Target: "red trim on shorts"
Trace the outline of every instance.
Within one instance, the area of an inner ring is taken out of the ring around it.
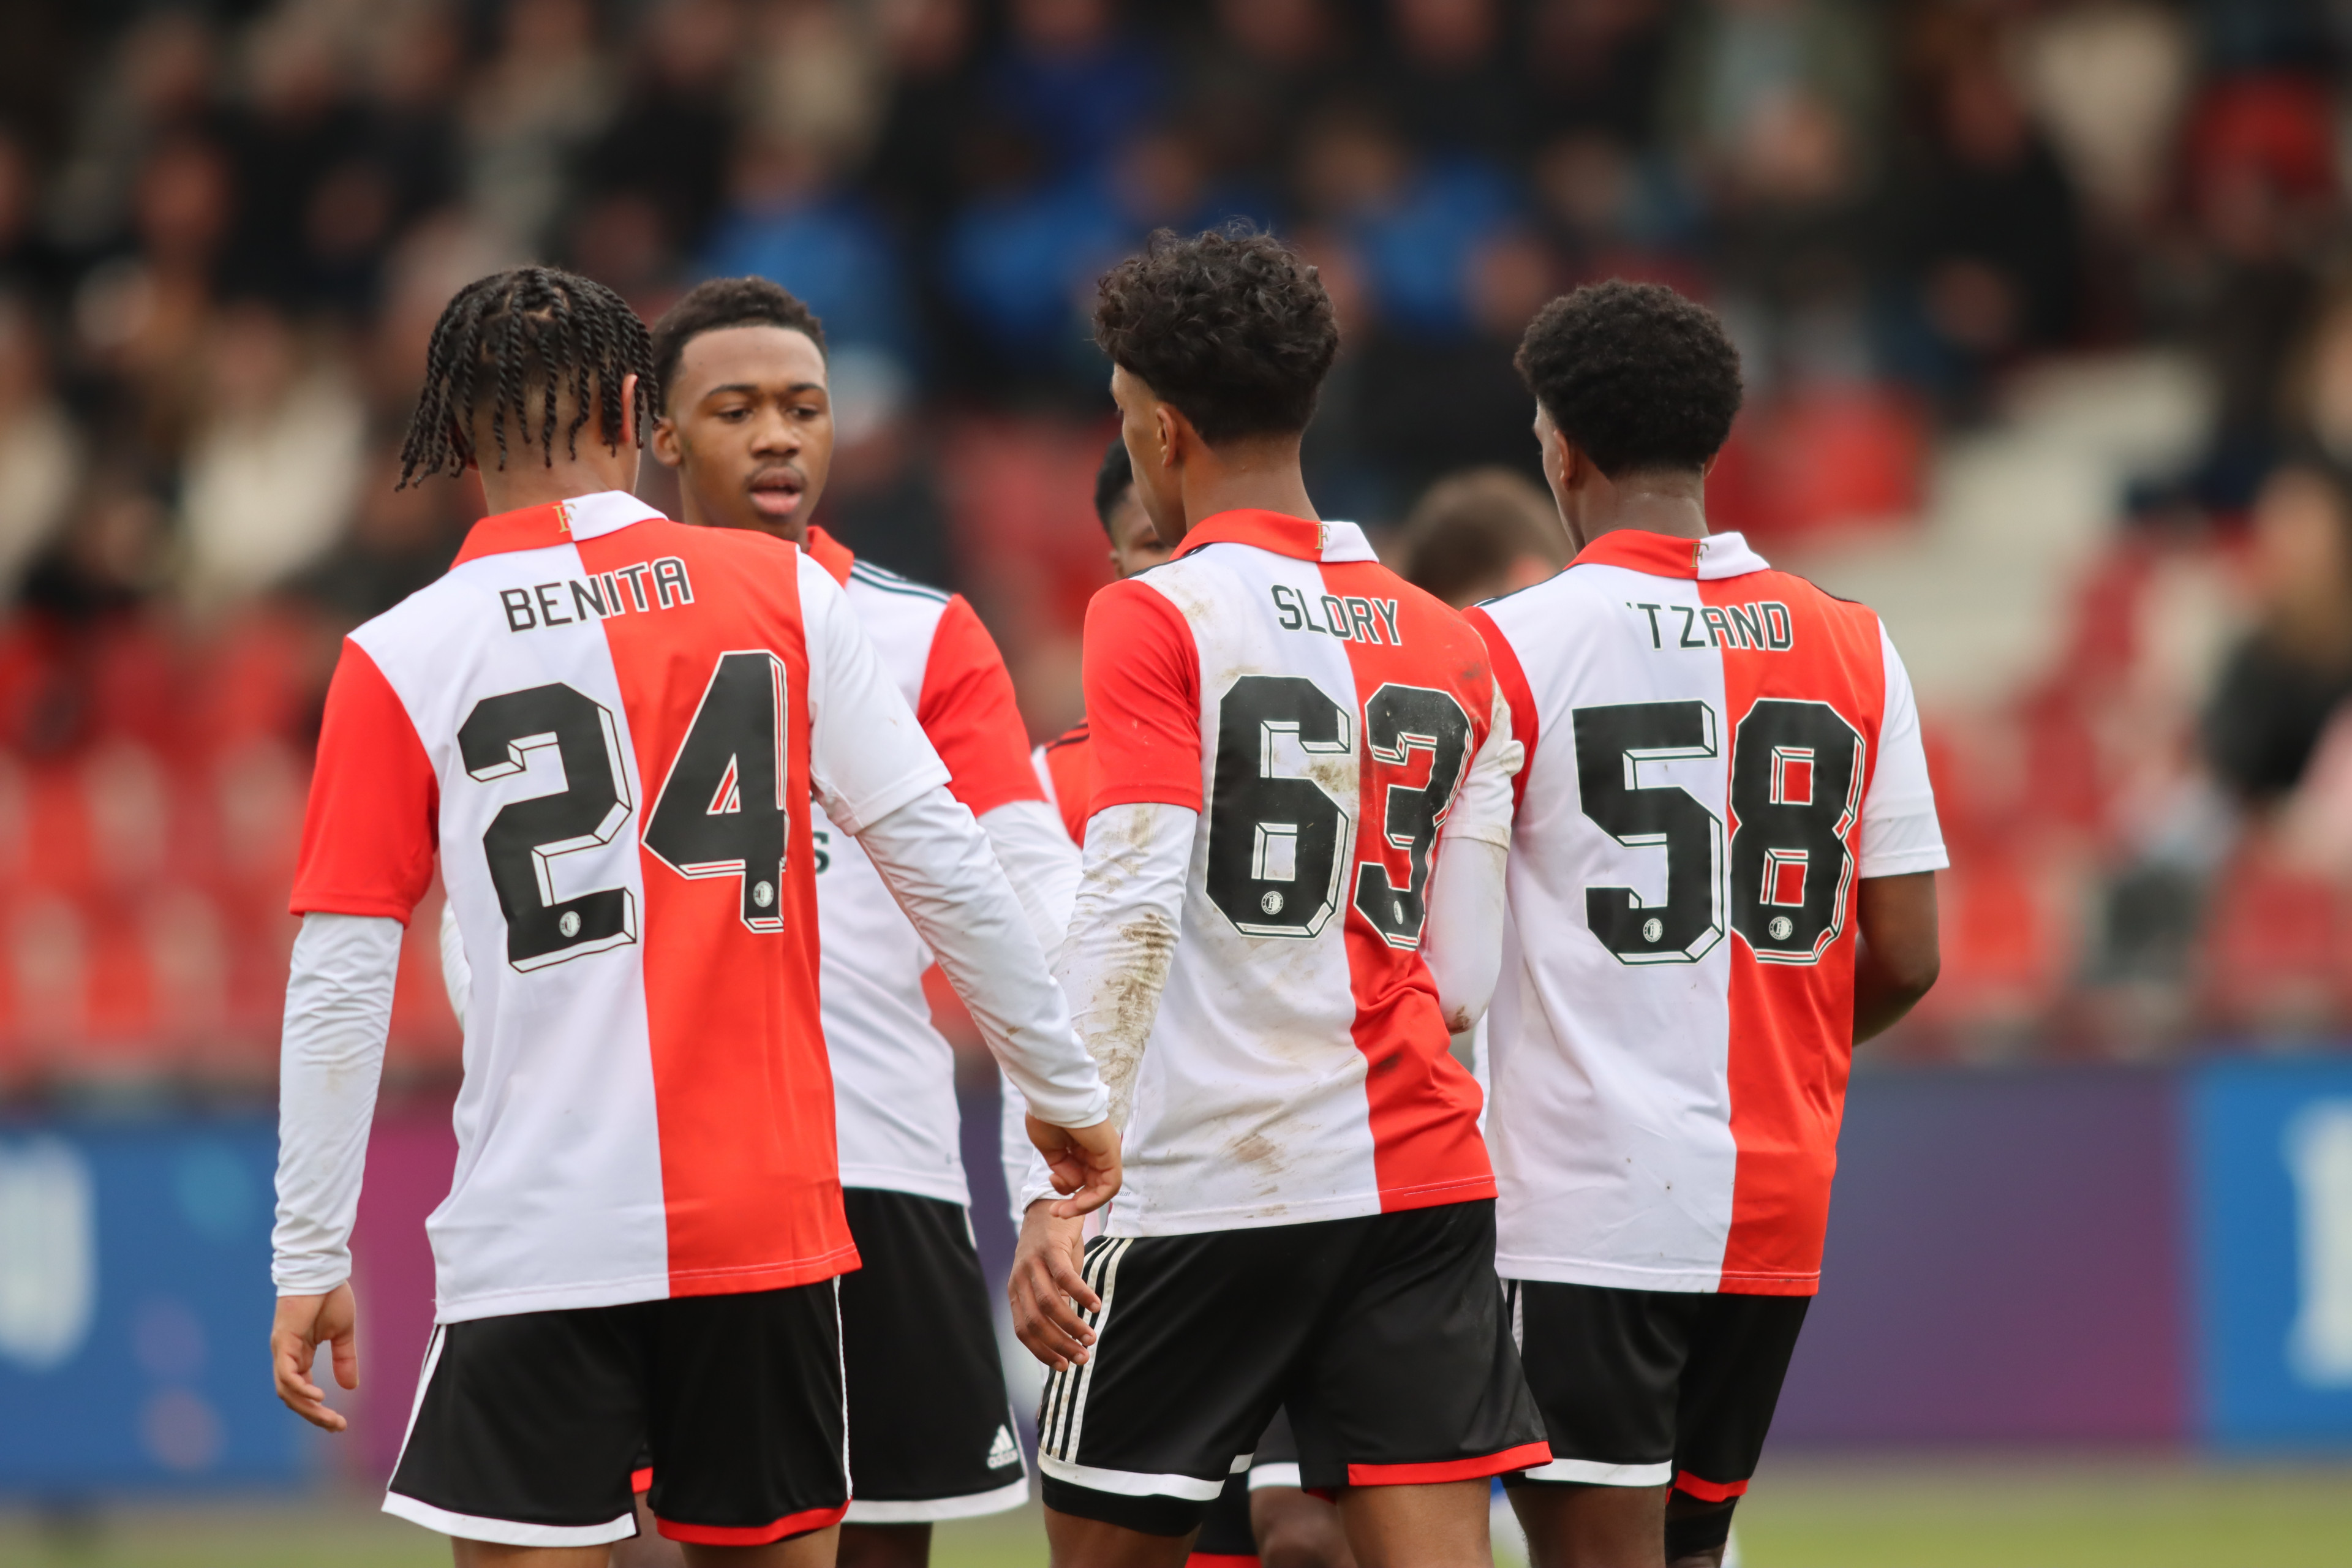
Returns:
[[[1185,1561],[1185,1568],[1261,1568],[1261,1559],[1255,1554],[1206,1553],[1195,1552],[1189,1555]]]
[[[1674,1488],[1706,1502],[1725,1502],[1744,1495],[1749,1485],[1747,1479],[1726,1483],[1708,1481],[1686,1470],[1678,1471],[1673,1483]]]
[[[1551,1463],[1553,1457],[1548,1442],[1538,1441],[1486,1456],[1429,1463],[1407,1464],[1349,1464],[1348,1479],[1350,1486],[1372,1486],[1432,1484],[1487,1478]]]
[[[687,1543],[728,1546],[752,1546],[768,1544],[791,1537],[823,1530],[839,1522],[845,1513],[849,1503],[845,1499],[842,1504],[794,1512],[767,1525],[752,1527],[719,1527],[680,1524],[656,1517],[657,1531],[665,1538]]]
[[[630,1477],[630,1489],[633,1494],[642,1494],[648,1491],[653,1482],[654,1471],[650,1466],[632,1470]]]

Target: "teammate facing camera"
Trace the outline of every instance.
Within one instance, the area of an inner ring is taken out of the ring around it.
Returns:
[[[1714,1568],[1757,1463],[1820,1268],[1839,1121],[1853,1047],[1894,1024],[1933,984],[1938,963],[1933,871],[1946,864],[1908,678],[1877,616],[1769,565],[1737,533],[1709,534],[1704,481],[1742,398],[1737,353],[1713,314],[1664,287],[1608,282],[1552,301],[1528,327],[1517,362],[1535,398],[1543,467],[1577,556],[1559,576],[1472,609],[1527,752],[1517,773],[1503,975],[1488,1021],[1500,1273],[1553,1460],[1505,1479],[1538,1568]]]
[[[697,1564],[803,1568],[832,1563],[849,1490],[837,1279],[858,1260],[843,1209],[819,991],[811,803],[860,844],[968,997],[984,1036],[1045,1123],[1040,1149],[1072,1211],[1107,1202],[1119,1180],[1107,1090],[1071,1027],[1029,921],[833,577],[785,542],[674,523],[627,493],[656,384],[647,333],[620,298],[587,279],[526,267],[470,284],[436,323],[402,476],[477,469],[489,507],[446,576],[350,635],[330,689],[291,907],[302,919],[290,966],[282,1064],[273,1368],[280,1399],[319,1426],[342,1429],[310,1373],[323,1342],[346,1388],[358,1379],[349,1247],[404,923],[438,867],[456,914],[467,1038],[453,1191],[431,1218],[437,1321],[385,1510],[450,1535],[457,1562],[590,1568],[636,1531],[631,1470],[649,1452],[657,1526]]]
[[[1069,1568],[1180,1563],[1202,1515],[1279,1406],[1291,1417],[1304,1486],[1337,1492],[1349,1542],[1366,1568],[1486,1564],[1488,1478],[1549,1459],[1516,1360],[1492,1268],[1492,1176],[1476,1126],[1477,1089],[1447,1045],[1484,1010],[1499,952],[1503,824],[1517,752],[1477,637],[1453,612],[1381,566],[1358,527],[1318,520],[1299,472],[1299,444],[1339,342],[1330,302],[1315,273],[1269,236],[1162,234],[1102,279],[1097,320],[1139,498],[1171,560],[1097,594],[1087,613],[1085,682],[1094,754],[1084,882],[1056,973],[1113,1094],[1131,1182],[1093,1242],[1038,1200],[1026,1208],[1012,1282],[1014,1329],[1052,1372],[1041,1410],[1040,1466],[1054,1561]]]

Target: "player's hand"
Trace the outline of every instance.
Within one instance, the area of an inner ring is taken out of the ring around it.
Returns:
[[[1011,1270],[1008,1291],[1012,1320],[1017,1337],[1049,1371],[1059,1372],[1086,1362],[1097,1335],[1078,1316],[1078,1309],[1099,1310],[1100,1300],[1083,1279],[1083,1222],[1057,1215],[1064,1204],[1039,1198],[1025,1212]]]
[[[1027,1135],[1047,1163],[1055,1189],[1066,1196],[1052,1205],[1055,1216],[1066,1219],[1078,1217],[1108,1203],[1121,1186],[1121,1134],[1110,1119],[1077,1129],[1064,1128],[1026,1116]]]
[[[345,1430],[347,1417],[325,1406],[323,1391],[309,1380],[319,1344],[331,1343],[334,1379],[342,1389],[353,1390],[360,1386],[355,1327],[355,1298],[348,1281],[321,1295],[287,1295],[278,1299],[270,1342],[276,1393],[289,1408],[312,1424],[333,1433]]]

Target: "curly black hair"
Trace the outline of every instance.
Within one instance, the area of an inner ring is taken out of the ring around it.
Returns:
[[[1095,512],[1108,534],[1112,520],[1121,500],[1134,484],[1132,463],[1122,435],[1114,434],[1100,463],[1096,479],[1093,497]]]
[[[516,441],[535,440],[551,468],[560,398],[568,389],[574,409],[565,435],[569,455],[578,456],[578,435],[595,412],[598,437],[608,448],[619,449],[625,423],[617,391],[627,375],[635,374],[635,436],[641,445],[660,397],[645,323],[618,294],[592,279],[550,268],[529,265],[485,277],[461,289],[443,310],[430,339],[424,387],[404,439],[396,489],[437,474],[459,474],[480,456],[473,450],[473,423],[486,397],[501,470],[509,455],[509,425]],[[539,394],[538,431],[529,429],[532,391]]]
[[[1189,418],[1203,440],[1213,445],[1242,437],[1301,433],[1311,418],[1339,341],[1333,307],[1316,270],[1274,237],[1238,226],[1182,238],[1164,228],[1151,235],[1144,250],[1114,267],[1100,278],[1095,320],[1096,341],[1108,356]]]
[[[1528,327],[1514,363],[1526,384],[1568,439],[1584,451],[1605,476],[1648,470],[1692,470],[1703,468],[1724,445],[1743,398],[1738,355],[1714,312],[1663,285],[1612,280],[1581,288],[1548,304]]]
[[[684,349],[692,339],[704,333],[733,327],[765,325],[802,331],[810,338],[823,358],[829,354],[821,320],[803,301],[767,278],[745,276],[708,279],[693,287],[666,311],[653,328],[653,356],[658,378],[665,390],[673,385]]]

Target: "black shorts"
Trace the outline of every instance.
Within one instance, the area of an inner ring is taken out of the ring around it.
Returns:
[[[824,1528],[841,1520],[849,1496],[837,1283],[827,1280],[791,1289],[491,1317],[437,1326],[429,1345],[411,1421],[383,1509],[455,1537],[527,1546],[594,1545],[635,1535],[632,1471],[647,1452],[656,1471],[648,1501],[663,1536],[697,1544],[756,1545]]]
[[[1250,1500],[1252,1492],[1267,1487],[1299,1487],[1300,1478],[1297,1443],[1286,1412],[1278,1410],[1255,1445],[1248,1471],[1231,1474],[1219,1496],[1208,1505],[1186,1568],[1226,1568],[1227,1563],[1256,1563],[1256,1552]]]
[[[1703,1501],[1723,1501],[1743,1494],[1758,1463],[1811,1297],[1649,1291],[1552,1282],[1512,1280],[1506,1285],[1515,1337],[1552,1447],[1552,1463],[1508,1479],[1507,1484],[1674,1485]]]
[[[988,1288],[964,1206],[896,1191],[854,1188],[844,1190],[845,1209],[864,1266],[841,1279],[842,1339],[847,1384],[854,1500],[845,1519],[851,1523],[908,1523],[982,1515],[1018,1507],[1028,1499],[1026,1471],[1000,1359]]]
[[[1186,1535],[1250,1455],[1277,1406],[1286,1406],[1297,1438],[1301,1483],[1312,1489],[1478,1479],[1547,1462],[1542,1426],[1519,1371],[1493,1268],[1494,1204],[1489,1200],[1313,1224],[1156,1237],[1098,1237],[1088,1245],[1084,1274],[1102,1300],[1090,1361],[1049,1378],[1040,1412],[1042,1489],[1048,1507],[1157,1535]]]

